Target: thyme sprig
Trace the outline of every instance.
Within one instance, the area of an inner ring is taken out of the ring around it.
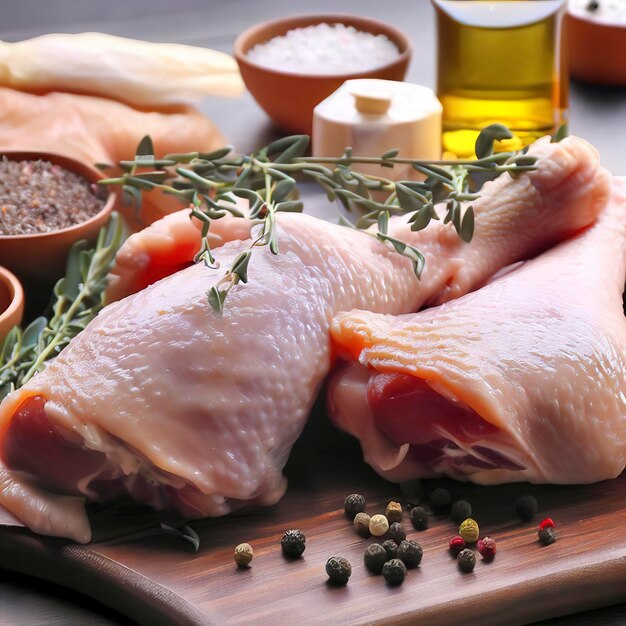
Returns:
[[[0,346],[0,401],[10,392],[26,383],[65,347],[97,314],[104,305],[104,295],[108,273],[125,236],[124,222],[117,213],[113,213],[108,225],[100,231],[95,247],[89,248],[88,241],[82,240],[74,244],[68,257],[66,275],[57,282],[54,288],[51,318],[38,317],[25,328],[15,327],[11,330]]]
[[[308,136],[298,135],[282,138],[249,155],[233,155],[231,145],[209,153],[194,152],[167,155],[161,159],[156,158],[151,139],[146,137],[140,142],[134,161],[120,161],[121,176],[100,181],[101,185],[121,185],[124,198],[140,211],[143,191],[159,190],[175,196],[191,207],[193,216],[202,222],[201,246],[195,260],[213,268],[220,267],[207,241],[211,222],[228,214],[242,216],[235,199],[243,198],[249,201],[253,235],[249,247],[239,254],[221,278],[207,292],[208,301],[215,310],[222,311],[227,294],[238,284],[247,282],[249,261],[255,247],[267,246],[273,255],[279,253],[275,214],[286,211],[302,212],[303,206],[299,200],[294,176],[301,175],[316,181],[325,191],[330,201],[338,201],[349,211],[359,213],[355,226],[362,230],[376,224],[377,230],[368,232],[410,260],[419,279],[425,263],[424,255],[414,247],[389,235],[387,227],[390,216],[407,214],[412,231],[423,230],[433,220],[440,219],[434,207],[436,202],[445,202],[446,212],[443,223],[450,223],[465,242],[471,241],[474,229],[473,207],[462,204],[478,199],[479,194],[470,189],[470,174],[480,172],[496,176],[507,171],[513,176],[534,169],[536,159],[521,152],[495,152],[496,142],[514,137],[507,128],[499,124],[493,124],[482,131],[476,141],[476,160],[418,160],[399,157],[399,150],[390,150],[378,157],[355,156],[348,147],[339,158],[305,156],[309,142]],[[423,180],[393,181],[383,177],[356,172],[350,167],[356,164],[374,164],[391,168],[397,165],[408,165],[424,176]],[[352,225],[346,220],[342,220],[343,225]]]

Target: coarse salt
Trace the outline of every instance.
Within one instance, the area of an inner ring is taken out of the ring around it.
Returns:
[[[321,24],[290,30],[284,35],[273,38],[250,49],[247,54],[250,61],[269,68],[288,72],[317,75],[358,73],[374,69],[389,63],[399,56],[399,48],[383,34],[376,35],[342,24]]]
[[[569,5],[569,12],[577,16],[609,25],[619,25],[626,26],[626,0],[599,0],[595,3],[591,3],[590,0],[570,0]]]

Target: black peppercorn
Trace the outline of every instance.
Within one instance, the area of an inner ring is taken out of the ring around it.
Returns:
[[[372,543],[366,550],[364,556],[364,564],[369,571],[374,574],[380,574],[385,563],[388,559],[386,550],[384,546],[377,543]]]
[[[384,541],[382,545],[386,552],[386,561],[391,559],[396,558],[397,548],[398,550],[398,544],[393,539],[389,539]]]
[[[463,572],[467,573],[472,572],[476,564],[476,560],[475,555],[473,551],[469,549],[464,549],[459,553],[457,558],[459,567]]]
[[[429,497],[429,501],[433,508],[438,511],[444,511],[449,509],[451,502],[451,498],[450,494],[447,489],[442,488],[438,488],[431,492]]]
[[[345,514],[349,519],[353,520],[356,515],[361,512],[364,512],[366,508],[366,500],[362,495],[358,494],[349,494],[345,499],[344,506]]]
[[[290,529],[285,532],[281,540],[281,547],[284,554],[288,556],[295,557],[301,556],[305,549],[306,545],[306,537],[302,531],[298,529]]]
[[[596,0],[591,0],[587,3],[586,8],[586,10],[593,13],[594,12],[598,10],[600,6],[600,3]]]
[[[469,502],[465,500],[460,500],[453,503],[450,510],[450,514],[452,518],[455,522],[459,523],[466,519],[471,517],[472,512],[472,508]]]
[[[388,584],[394,586],[400,585],[405,579],[407,571],[405,564],[400,559],[391,559],[384,564],[382,571],[383,576]]]
[[[554,527],[549,526],[539,530],[538,534],[540,542],[544,545],[548,545],[553,544],[556,540],[556,531]]]
[[[349,578],[350,578],[352,571],[351,565],[348,560],[342,557],[332,556],[327,561],[325,568],[330,581],[334,584],[339,585],[343,585],[347,584]]]
[[[398,544],[406,538],[406,532],[400,522],[395,522],[390,525],[388,532],[388,537],[394,541]]]
[[[524,495],[516,500],[515,509],[517,514],[523,521],[529,521],[534,518],[538,510],[538,503],[535,497],[531,495]]]
[[[415,529],[420,531],[428,529],[428,514],[426,510],[422,507],[419,506],[412,508],[409,514],[409,517]]]
[[[409,570],[416,567],[420,564],[423,555],[423,551],[420,545],[416,542],[412,540],[404,540],[399,545],[397,550],[396,557],[402,561]]]

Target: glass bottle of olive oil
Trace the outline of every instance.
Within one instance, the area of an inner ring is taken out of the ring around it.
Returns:
[[[561,24],[566,0],[432,0],[436,9],[438,28],[438,79],[437,94],[443,106],[443,150],[459,158],[472,157],[475,141],[481,129],[492,123],[499,122],[509,127],[516,137],[503,148],[518,149],[546,134],[552,134],[567,122],[567,104],[568,86],[567,69],[563,61]]]

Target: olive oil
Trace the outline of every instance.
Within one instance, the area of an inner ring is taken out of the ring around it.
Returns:
[[[504,123],[516,136],[503,149],[519,149],[546,134],[552,134],[567,121],[567,104],[568,82],[561,51],[561,21],[566,0],[432,0],[436,9],[438,25],[438,78],[437,94],[443,106],[443,151],[460,158],[471,157],[474,153],[474,144],[481,129],[492,123]]]

